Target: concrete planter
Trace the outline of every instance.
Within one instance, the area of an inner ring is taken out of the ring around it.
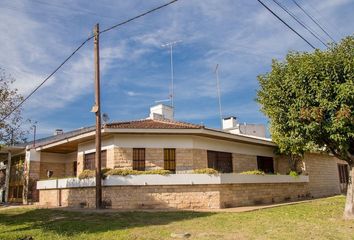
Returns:
[[[309,181],[309,176],[302,176],[294,177],[287,175],[248,175],[229,173],[231,174],[220,174],[216,175],[200,174],[182,174],[160,175],[135,175],[121,176],[115,175],[109,176],[101,182],[103,186],[133,186],[156,185],[196,185],[219,184],[238,184],[261,183],[305,183]],[[95,179],[93,178],[88,179],[68,178],[67,179],[47,180],[37,182],[37,189],[57,189],[70,188],[93,187],[95,186]]]

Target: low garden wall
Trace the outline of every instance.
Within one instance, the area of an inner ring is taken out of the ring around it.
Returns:
[[[294,177],[283,175],[258,175],[224,174],[213,175],[201,174],[174,174],[165,176],[161,175],[109,176],[102,181],[104,205],[109,208],[132,209],[170,208],[181,209],[204,209],[209,208],[213,209],[271,203],[302,199],[309,195],[307,190],[308,180],[308,176],[302,176]],[[95,208],[95,182],[93,178],[80,180],[76,178],[69,179],[63,179],[40,181],[37,182],[37,187],[40,191],[40,205],[45,206],[82,207]]]

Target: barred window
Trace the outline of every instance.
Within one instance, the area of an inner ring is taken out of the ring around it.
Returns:
[[[133,148],[133,170],[144,171],[145,171],[145,149],[143,148]]]
[[[95,152],[93,153],[85,154],[84,159],[84,170],[88,169],[89,170],[95,170]],[[106,164],[107,152],[108,151],[104,150],[102,151],[101,152],[101,167],[105,167]]]
[[[233,171],[232,162],[232,154],[227,152],[223,152],[211,151],[208,150],[207,152],[208,168],[212,168],[220,172],[225,173],[230,173]]]
[[[339,176],[340,183],[348,183],[349,181],[349,176],[348,165],[346,164],[338,164],[338,168]]]
[[[177,171],[176,170],[176,155],[175,148],[165,148],[164,151],[164,168],[165,170],[169,170],[173,172]]]

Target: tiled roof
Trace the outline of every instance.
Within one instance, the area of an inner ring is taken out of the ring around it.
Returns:
[[[189,123],[173,121],[168,120],[164,119],[165,120],[159,120],[145,119],[143,120],[128,121],[122,122],[116,122],[110,123],[105,126],[106,128],[123,129],[198,129],[203,128],[203,126]]]

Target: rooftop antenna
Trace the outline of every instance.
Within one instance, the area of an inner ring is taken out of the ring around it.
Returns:
[[[220,87],[218,69],[219,71],[219,64],[217,64],[215,68],[214,72],[216,75],[216,79],[217,91],[218,97],[219,111],[220,119],[221,129],[222,127],[222,115],[221,100]]]
[[[161,47],[170,48],[170,57],[171,75],[171,85],[169,97],[171,103],[171,107],[174,108],[174,75],[173,58],[173,47],[178,43],[183,42],[180,40],[176,41],[174,41],[166,43],[161,45]],[[174,113],[173,111],[173,115],[174,117]]]
[[[166,99],[162,100],[158,100],[154,102],[157,103],[168,102],[172,100],[170,99]]]

